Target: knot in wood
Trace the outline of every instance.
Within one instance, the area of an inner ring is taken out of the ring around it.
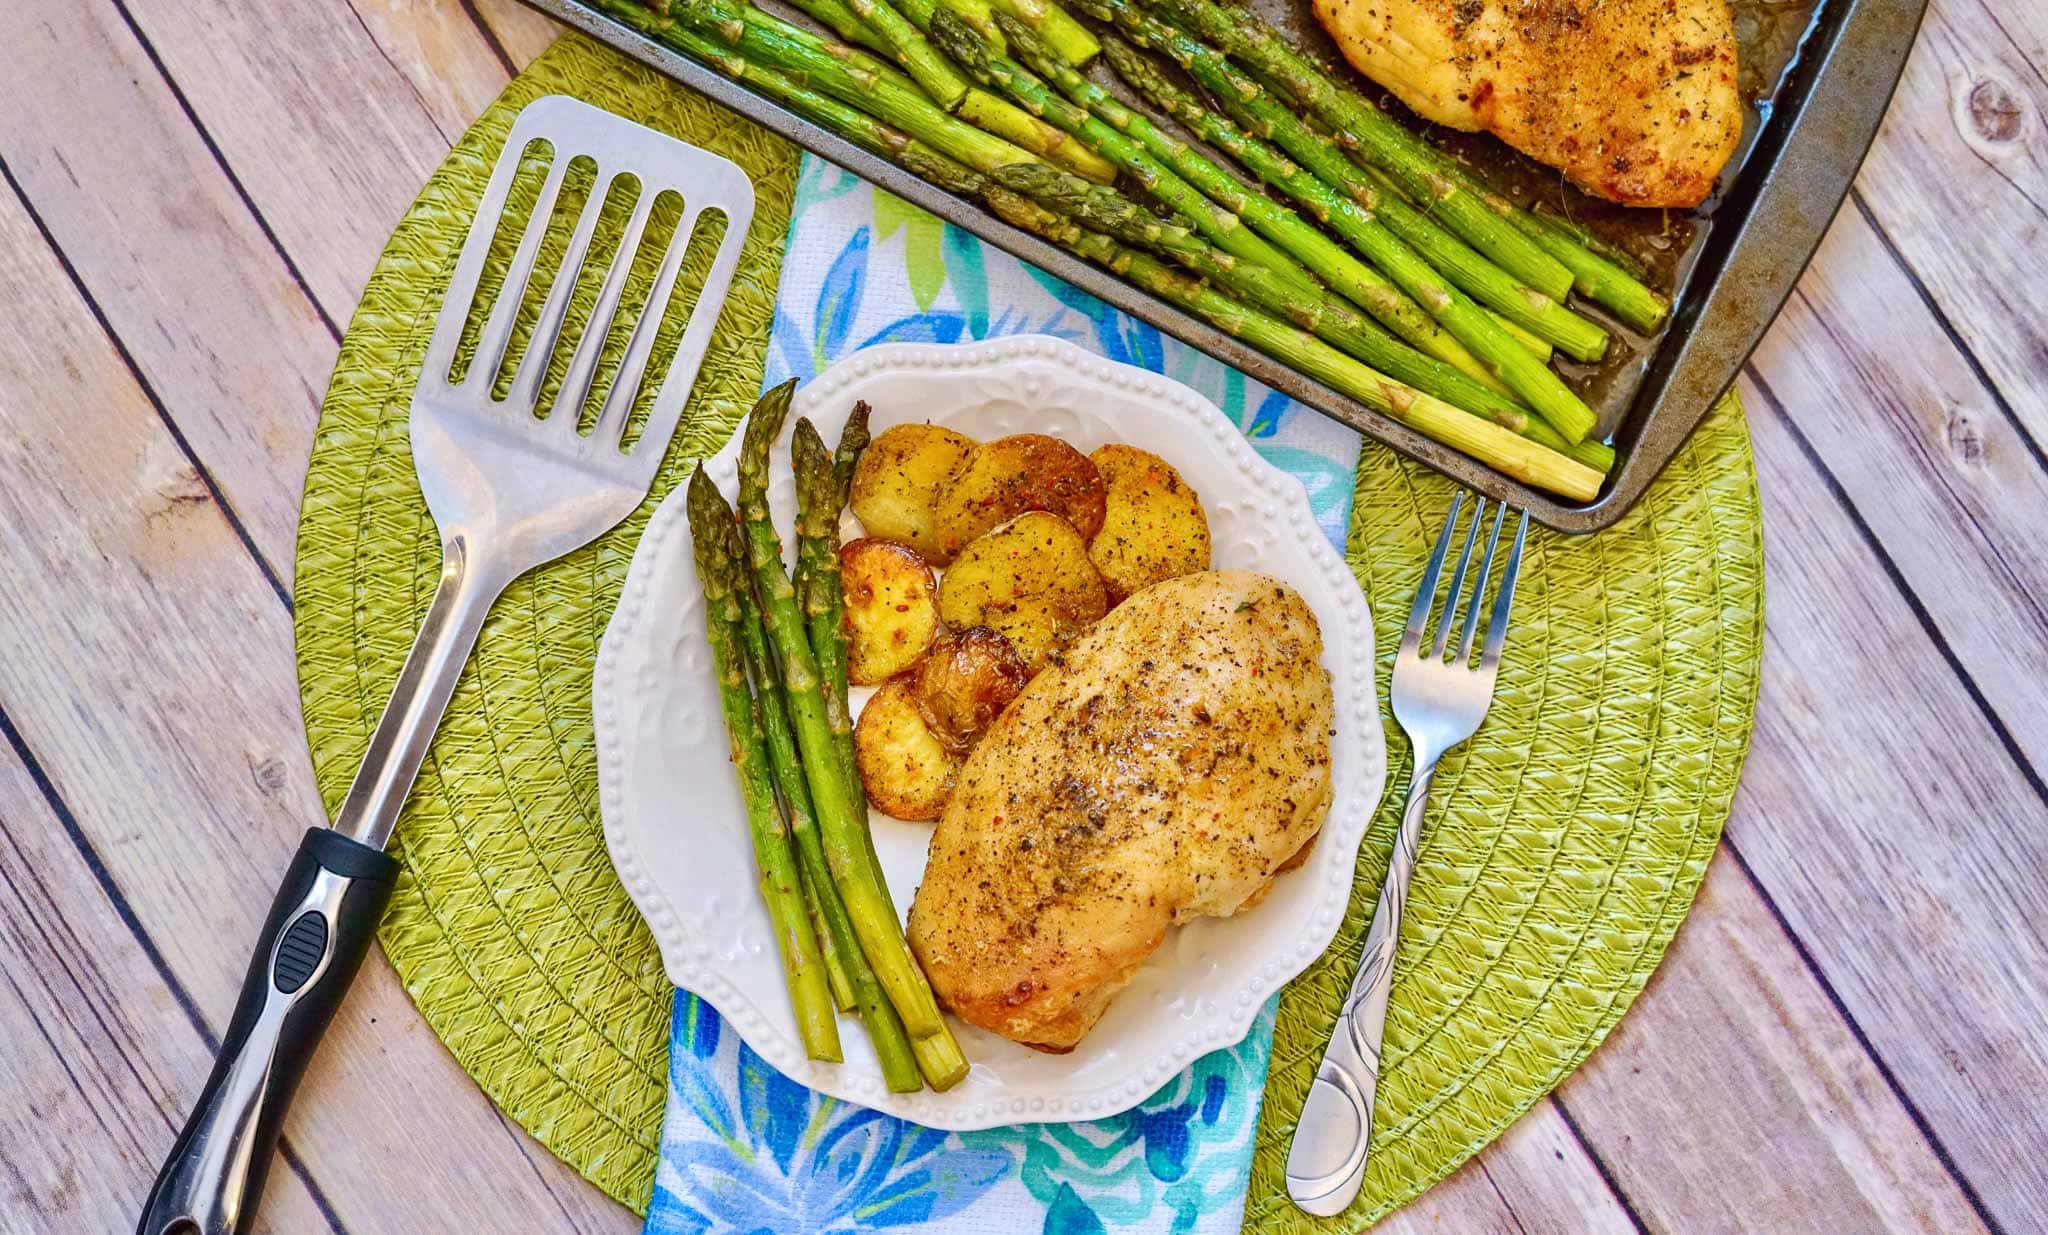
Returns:
[[[2024,104],[2012,88],[2003,80],[1986,78],[1975,83],[1968,93],[1966,102],[1969,122],[1975,136],[1987,142],[2006,143],[2015,140],[2021,132],[2024,118]]]

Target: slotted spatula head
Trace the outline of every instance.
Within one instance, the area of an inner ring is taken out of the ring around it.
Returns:
[[[410,432],[418,479],[445,542],[485,546],[505,579],[576,548],[619,521],[644,499],[687,401],[728,291],[754,210],[753,188],[743,170],[730,161],[567,96],[546,96],[520,111],[495,166],[451,278],[411,404]],[[517,184],[529,188],[542,158],[546,170],[521,231],[509,214]],[[620,312],[635,268],[653,284],[637,311]],[[702,270],[701,288],[688,304],[674,303],[679,279]],[[657,342],[676,338],[673,355],[657,373]],[[571,199],[586,181],[589,189],[578,210]],[[679,333],[663,323],[688,313]],[[502,261],[503,279],[488,280]],[[482,326],[465,332],[474,314]]]

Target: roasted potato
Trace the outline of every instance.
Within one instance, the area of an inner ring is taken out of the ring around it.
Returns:
[[[938,555],[930,559],[941,565],[951,561],[969,542],[1002,523],[1028,511],[1047,511],[1064,517],[1085,541],[1095,535],[1103,523],[1105,499],[1104,479],[1087,457],[1063,441],[1039,434],[1019,434],[979,444],[939,490],[935,514]]]
[[[928,424],[915,423],[893,426],[876,437],[862,454],[851,482],[850,506],[869,535],[909,544],[928,560],[940,562],[934,527],[934,510],[940,488],[976,446],[974,440],[951,430]]]
[[[849,638],[848,681],[857,685],[876,685],[915,663],[937,637],[939,625],[937,587],[931,569],[915,551],[906,545],[875,538],[860,538],[840,547],[839,561],[844,599],[843,624]]]
[[[1009,639],[1027,670],[1035,674],[1046,660],[1109,610],[1106,586],[1088,558],[1086,541],[1068,520],[1049,512],[1026,512],[969,543],[941,579],[939,612],[951,629],[989,626]]]
[[[1172,467],[1159,457],[1128,445],[1110,444],[1099,448],[1089,456],[1107,485],[1105,515],[1101,528],[1089,541],[1088,554],[1107,585],[1113,602],[1164,579],[1209,569],[1212,539],[1200,499]]]
[[[1030,675],[1015,649],[1004,635],[984,625],[941,636],[914,672],[913,694],[935,736],[951,749],[964,754],[1025,685]]]
[[[854,740],[861,782],[870,803],[885,814],[907,821],[928,821],[938,818],[954,785],[962,760],[943,745],[927,724],[913,697],[910,674],[887,681],[864,705],[855,727]]]

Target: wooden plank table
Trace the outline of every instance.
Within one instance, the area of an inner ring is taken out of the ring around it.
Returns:
[[[2048,1231],[2048,782],[2048,29],[2037,0],[1934,0],[1889,120],[1813,267],[1743,378],[1767,514],[1768,652],[1755,744],[1725,840],[1669,959],[1606,1046],[1494,1146],[1380,1228],[1396,1232]],[[0,1082],[0,1232],[123,1232],[209,1064],[257,922],[300,830],[322,818],[300,735],[288,592],[300,480],[342,324],[392,225],[458,133],[555,31],[512,0],[6,0],[0,17],[0,547]],[[501,1117],[435,1041],[380,958],[366,966],[294,1106],[260,1230],[279,1232],[632,1231],[636,1223]]]

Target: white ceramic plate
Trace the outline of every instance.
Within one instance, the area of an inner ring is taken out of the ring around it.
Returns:
[[[771,504],[785,533],[794,519],[794,486],[783,460],[796,417],[807,415],[832,442],[856,399],[871,403],[875,432],[904,421],[930,420],[984,440],[1025,430],[1055,435],[1085,452],[1112,440],[1136,445],[1166,458],[1200,494],[1212,527],[1214,565],[1265,571],[1298,588],[1319,618],[1335,689],[1334,790],[1331,813],[1305,867],[1281,877],[1263,904],[1231,920],[1201,920],[1173,932],[1073,1053],[1049,1056],[954,1021],[972,1072],[948,1093],[889,1094],[858,1022],[842,1017],[843,1065],[810,1062],[799,1045],[770,926],[756,892],[753,858],[715,694],[681,486],[656,510],[641,540],[597,661],[593,696],[607,846],[622,881],[656,936],[669,978],[710,1001],[756,1052],[784,1074],[816,1090],[942,1129],[968,1130],[1011,1123],[1099,1118],[1131,1108],[1201,1054],[1239,1041],[1266,1000],[1326,948],[1345,912],[1357,849],[1385,783],[1385,750],[1375,704],[1373,634],[1365,601],[1353,577],[1315,522],[1302,484],[1260,459],[1215,405],[1180,384],[1046,337],[1024,336],[965,346],[891,345],[860,351],[800,388],[778,454]],[[897,903],[907,910],[923,868],[931,827],[871,815],[877,848]],[[706,466],[729,497],[736,491],[737,434]]]

